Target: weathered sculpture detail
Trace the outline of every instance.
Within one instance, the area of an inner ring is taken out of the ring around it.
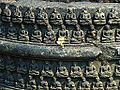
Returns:
[[[120,52],[119,48],[120,36],[120,18],[119,16],[120,12],[119,7],[120,5],[118,4],[119,0],[83,0],[58,0],[46,0],[31,0],[31,2],[24,0],[17,0],[13,2],[4,1],[0,2],[0,90],[53,90],[119,90],[120,88]],[[100,2],[98,3],[87,3],[89,2]],[[105,3],[103,2],[110,2],[111,4]],[[113,2],[118,2],[114,5]],[[61,3],[66,2],[68,3]]]
[[[74,66],[71,67],[71,69],[70,76],[74,78],[78,77],[82,77],[83,75],[81,68],[78,66],[77,67],[75,63]]]
[[[92,19],[91,15],[86,8],[81,10],[83,11],[80,13],[79,19],[79,23],[82,25],[88,25],[92,24]]]
[[[16,6],[15,10],[13,11],[12,18],[12,22],[17,23],[22,23],[22,19],[23,21],[22,17],[23,19],[22,13],[19,8],[19,6]]]
[[[100,69],[100,76],[104,78],[109,77],[113,76],[112,75],[111,68],[109,64],[109,63],[104,61]]]
[[[50,23],[55,25],[59,25],[63,24],[63,22],[61,14],[54,8],[54,9],[51,15],[50,16]]]
[[[36,42],[41,43],[42,41],[42,36],[41,32],[38,28],[36,24],[34,27],[34,31],[33,29],[31,37],[31,42]]]
[[[85,41],[85,36],[83,31],[81,30],[79,25],[76,25],[76,27],[74,31],[72,31],[72,38],[71,38],[70,42],[75,44],[84,43]]]
[[[100,9],[102,8],[98,8],[94,16],[94,21],[93,19],[94,24],[98,25],[102,25],[106,24],[106,18],[105,13]]]
[[[2,21],[6,22],[10,22],[11,20],[11,10],[10,10],[8,5],[6,5],[2,12]]]
[[[78,23],[77,20],[76,14],[74,13],[72,8],[69,8],[66,15],[65,16],[65,24],[70,25],[74,25]]]
[[[97,77],[98,75],[98,73],[95,66],[94,66],[93,62],[91,62],[88,64],[90,65],[86,67],[86,77],[93,78],[93,77]]]
[[[48,44],[51,44],[55,43],[56,40],[55,33],[52,29],[52,28],[49,24],[47,27],[47,32],[45,33],[44,42]]]
[[[105,25],[104,29],[102,31],[101,38],[101,42],[108,43],[116,41],[115,40],[115,36],[114,38],[115,34],[115,30],[113,28],[113,31],[110,27],[110,25]]]
[[[64,90],[76,90],[76,87],[74,82],[70,80],[72,79],[68,77],[67,80],[67,84],[66,82]]]

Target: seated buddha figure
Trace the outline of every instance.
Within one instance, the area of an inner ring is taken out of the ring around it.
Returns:
[[[11,23],[8,29],[7,34],[7,39],[13,40],[17,40],[18,33],[16,28],[12,26],[14,25]]]
[[[27,85],[27,90],[36,90],[37,88],[37,86],[35,85],[37,85],[35,80],[30,74],[29,77],[29,81]]]
[[[28,64],[20,59],[18,64],[17,67],[17,73],[24,74],[24,75],[28,73]]]
[[[68,71],[66,67],[61,65],[60,63],[60,65],[57,69],[56,75],[58,76],[56,77],[68,77]]]
[[[35,75],[33,76],[38,75],[39,75],[39,65],[37,63],[37,61],[36,63],[33,59],[32,61],[29,68],[29,74],[31,75]]]
[[[96,82],[93,82],[92,89],[93,90],[104,90],[104,87],[102,82],[101,82],[99,77],[97,77],[96,80]]]
[[[80,14],[79,19],[79,23],[82,25],[88,25],[92,24],[92,20],[91,15],[86,8],[83,8],[81,13]]]
[[[19,38],[18,36],[19,41],[29,41],[29,37],[28,32],[25,28],[23,24],[21,25],[21,29],[19,33]]]
[[[5,76],[5,82],[4,83],[9,86],[14,86],[15,82],[15,77],[14,73],[10,72],[11,71],[6,71],[4,78]]]
[[[118,28],[116,29],[115,36],[115,40],[116,42],[120,42],[120,24],[118,24]]]
[[[56,40],[55,32],[53,31],[51,26],[49,24],[47,27],[47,32],[45,34],[44,39],[44,43],[50,44],[54,44]]]
[[[25,88],[25,81],[22,75],[21,74],[17,74],[16,87],[24,89],[22,88]]]
[[[23,20],[24,18],[24,23],[29,23],[27,24],[32,23],[36,22],[35,21],[35,15],[32,9],[32,7],[28,8],[27,9],[25,13],[24,12],[24,16]]]
[[[48,23],[48,14],[47,14],[45,9],[43,9],[37,8],[36,21],[37,24],[43,25],[47,25]]]
[[[62,42],[66,44],[67,43],[69,43],[70,35],[69,36],[69,31],[65,29],[67,28],[63,25],[62,25],[60,30],[58,30],[58,36],[57,43]]]
[[[8,59],[6,63],[6,70],[13,72],[17,69],[16,68],[15,61],[10,59],[8,56],[7,60]]]
[[[62,17],[60,13],[54,8],[54,9],[51,15],[50,16],[50,23],[54,25],[59,25],[63,24]]]
[[[88,64],[90,65],[86,67],[86,77],[93,78],[93,77],[97,77],[98,75],[98,73],[95,66],[94,66],[93,62],[91,62]]]
[[[11,20],[11,10],[10,10],[8,5],[6,5],[2,12],[2,21],[6,22],[10,22]]]
[[[117,64],[115,66],[115,76],[116,76],[120,77],[120,59]]]
[[[67,81],[65,85],[64,90],[77,90],[75,84],[71,79],[71,77],[70,79],[68,76]]]
[[[73,9],[69,8],[66,15],[65,16],[64,21],[65,19],[65,24],[70,25],[76,25],[78,23],[76,15],[73,11]]]
[[[91,26],[90,24],[90,30],[87,31],[86,38],[86,42],[90,43],[98,41],[97,31],[92,24]]]
[[[12,18],[12,22],[17,23],[22,23],[22,13],[19,8],[19,6],[16,6],[15,10],[13,11]]]
[[[108,62],[104,61],[103,62],[103,63],[100,68],[100,77],[107,78],[107,77],[111,77],[112,75],[111,67],[110,66]]]
[[[82,80],[82,81],[81,85],[78,86],[78,90],[91,90],[90,87],[90,83],[86,80],[87,79],[83,77]]]
[[[42,42],[42,34],[40,30],[38,29],[37,25],[34,25],[34,30],[32,32],[31,38],[31,42],[35,42],[40,43]]]
[[[42,76],[40,78],[40,85],[38,85],[38,90],[49,90],[48,84],[47,80],[46,82]]]
[[[104,90],[118,90],[118,85],[117,84],[113,79],[113,77],[110,77],[108,83],[107,81],[106,89]]]
[[[85,41],[84,37],[85,39],[84,34],[85,33],[81,30],[79,25],[76,25],[76,29],[72,31],[72,37],[70,41],[70,43],[76,44],[83,43]]]
[[[51,68],[49,64],[50,63],[46,63],[46,64],[43,68],[41,72],[41,76],[48,77],[53,77],[54,75],[54,73]]]
[[[51,85],[50,90],[62,90],[62,86],[60,82],[55,79],[57,78],[54,78],[54,82],[52,86]]]
[[[115,30],[113,28],[113,31],[110,27],[110,25],[105,25],[105,26],[102,31],[101,34],[101,42],[106,43],[114,42],[115,40]]]
[[[74,66],[71,67],[70,76],[74,78],[78,77],[82,77],[83,75],[81,68],[78,66],[77,67],[75,63]]]
[[[110,12],[108,14],[108,24],[119,24],[120,23],[120,19],[119,14],[117,10],[112,8]]]
[[[94,24],[98,25],[102,25],[106,24],[106,18],[105,13],[100,9],[102,8],[98,8],[94,16],[94,21],[93,19]]]

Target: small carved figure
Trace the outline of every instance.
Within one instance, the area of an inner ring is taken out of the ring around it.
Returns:
[[[49,90],[48,83],[47,81],[44,81],[44,79],[41,75],[40,80],[40,85],[38,86],[38,90]]]
[[[54,44],[56,40],[55,32],[53,31],[51,26],[49,24],[47,27],[47,32],[45,34],[44,38],[44,42],[48,44]]]
[[[35,21],[35,15],[32,9],[32,7],[31,7],[29,8],[28,8],[24,14],[24,22],[29,24],[30,23],[34,23]]]
[[[110,66],[108,62],[104,61],[103,62],[103,63],[101,67],[100,68],[100,76],[104,78],[111,77],[112,75],[111,67]]]
[[[54,75],[53,71],[52,71],[51,67],[50,67],[48,62],[46,62],[46,64],[43,68],[42,73],[41,71],[41,76],[49,77],[53,77]]]
[[[119,14],[115,8],[114,9],[112,8],[110,12],[108,14],[108,24],[119,24],[120,23],[120,19]]]
[[[82,8],[82,12],[80,14],[79,19],[79,23],[82,25],[88,25],[92,24],[92,20],[91,15],[88,11],[88,10],[84,8],[83,10]]]
[[[117,64],[116,66],[115,64],[115,76],[120,76],[120,59]]]
[[[12,23],[11,23],[8,29],[7,34],[7,39],[13,40],[17,40],[18,33],[16,28],[14,27]]]
[[[67,80],[67,82],[66,82],[64,90],[76,90],[76,87],[74,82],[70,80],[72,79],[68,77]]]
[[[33,59],[32,62],[30,66],[29,73],[31,75],[39,75],[39,66]]]
[[[88,64],[90,65],[86,67],[86,77],[93,78],[93,77],[97,77],[98,75],[98,73],[95,66],[94,66],[93,62],[91,62]]]
[[[86,38],[86,42],[91,43],[99,41],[98,40],[97,32],[93,25],[90,25],[90,29],[91,30],[87,31]]]
[[[19,33],[19,40],[22,41],[29,41],[28,31],[25,29],[24,25],[21,25],[21,29]]]
[[[35,79],[33,79],[33,78],[30,74],[29,76],[29,81],[27,86],[27,90],[36,90],[37,88]]]
[[[37,24],[43,25],[47,25],[48,23],[48,16],[46,12],[45,13],[45,9],[43,9],[43,10],[38,8],[37,10],[39,11],[37,11],[36,20]]]
[[[117,84],[113,79],[113,77],[110,77],[108,83],[107,81],[106,90],[118,90],[118,88]]]
[[[50,23],[55,25],[59,25],[63,24],[62,17],[60,13],[54,8],[54,9],[51,15],[50,16]]]
[[[83,75],[81,68],[78,66],[77,67],[75,63],[74,66],[71,67],[71,69],[70,76],[74,78],[78,77],[82,77]]]
[[[6,70],[11,71],[11,72],[16,70],[16,68],[15,61],[10,59],[8,56],[7,60],[8,59],[6,63]]]
[[[106,18],[105,13],[100,9],[102,8],[98,8],[94,16],[94,21],[93,19],[94,24],[98,25],[102,25],[106,24]]]
[[[5,68],[5,62],[3,58],[0,58],[0,70],[6,69]]]
[[[57,78],[54,78],[54,82],[52,86],[51,85],[50,90],[62,90],[62,86],[60,82],[55,79]]]
[[[63,43],[64,44],[69,43],[70,39],[69,31],[65,29],[67,28],[63,25],[62,25],[60,30],[58,30],[58,35],[57,44],[61,45],[61,47]]]
[[[34,28],[31,38],[32,43],[33,42],[38,42],[39,44],[42,40],[42,34],[40,30],[39,31],[37,25],[35,25]]]
[[[17,77],[16,87],[20,88],[24,88],[25,86],[25,82],[21,74],[18,74]]]
[[[96,82],[93,83],[92,90],[104,90],[103,84],[100,80],[98,76],[96,79]]]
[[[105,26],[101,33],[101,42],[106,43],[114,42],[115,40],[115,30],[113,28],[113,31],[110,27],[110,25],[105,25]]]
[[[28,67],[27,63],[21,60],[20,60],[17,66],[17,72],[21,74],[27,74],[28,73],[28,69],[27,65]]]
[[[58,76],[56,77],[68,77],[68,71],[66,67],[61,65],[61,62],[59,63],[60,65],[57,69],[56,75]]]
[[[116,42],[120,42],[120,24],[118,24],[118,27],[115,32],[115,40]]]
[[[13,74],[14,73],[9,72],[11,71],[6,71],[6,72],[5,76],[6,74],[5,79],[5,84],[9,86],[10,84],[10,86],[14,86],[15,84],[15,78]]]
[[[22,23],[22,13],[19,8],[19,6],[16,6],[15,10],[13,11],[12,18],[12,22],[17,23]]]
[[[10,10],[8,5],[6,5],[2,12],[2,21],[9,22],[11,21],[11,10]]]
[[[76,25],[78,23],[77,18],[75,13],[74,13],[72,8],[69,8],[66,15],[65,16],[65,24],[70,25]]]
[[[82,79],[83,81],[81,84],[78,88],[78,90],[91,90],[90,87],[90,83],[86,80],[87,79],[83,77]]]
[[[84,40],[85,36],[84,38],[84,32],[81,30],[79,25],[76,25],[76,30],[73,30],[72,33],[71,43],[76,43],[74,44],[78,43],[76,44],[82,43],[86,40]]]

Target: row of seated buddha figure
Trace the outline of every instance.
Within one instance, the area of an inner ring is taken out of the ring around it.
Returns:
[[[40,30],[37,25],[34,25],[34,27],[32,31],[28,30],[22,23],[20,30],[15,29],[11,23],[9,27],[6,31],[4,28],[1,28],[0,35],[1,38],[6,38],[12,40],[27,41],[40,43],[53,44],[63,42],[65,44],[70,44],[68,43],[74,44],[87,43],[100,42],[104,43],[119,42],[120,40],[120,31],[119,27],[118,29],[111,29],[110,25],[106,25],[100,30],[96,30],[94,26],[92,25],[90,25],[90,29],[86,31],[81,30],[80,26],[78,25],[79,24],[75,25],[75,29],[71,31],[73,32],[71,34],[70,31],[66,29],[67,28],[63,25],[62,24],[60,29],[59,27],[59,30],[55,33],[51,26],[52,25],[47,25],[47,29],[45,33]]]
[[[100,66],[99,70],[97,70],[97,68],[95,67],[95,65],[93,64],[93,62],[90,62],[89,65],[86,67],[86,77],[93,78],[100,76],[101,78],[108,78],[111,77],[113,75],[112,69],[109,63],[105,61],[103,61],[102,65]],[[99,72],[98,71],[99,71]]]
[[[51,77],[55,76],[59,78],[66,78],[70,76],[70,77],[75,78],[79,78],[80,76],[80,78],[84,76],[88,78],[94,78],[100,76],[102,78],[108,78],[114,75],[112,74],[115,74],[115,76],[120,77],[120,72],[119,68],[120,66],[119,61],[115,66],[115,70],[113,70],[109,63],[107,61],[103,61],[100,67],[97,69],[93,62],[89,62],[88,66],[85,67],[87,68],[81,68],[78,64],[77,66],[75,62],[71,67],[69,72],[68,68],[64,65],[60,65],[62,64],[60,62],[59,65],[54,71],[52,68],[49,64],[50,63],[46,63],[45,66],[44,64],[42,70],[40,70],[39,65],[34,61],[32,61],[32,63],[30,65],[24,62],[24,63],[20,61],[20,64],[16,65],[14,61],[15,60],[9,60],[9,59],[8,57],[9,62],[8,60],[6,64],[3,63],[6,63],[2,60],[0,60],[0,70],[6,70],[12,72],[16,72],[21,74],[25,74],[25,75],[29,73],[29,75],[39,76],[40,75],[46,77]]]
[[[40,82],[37,86],[35,79],[33,78],[31,77],[33,76],[28,76],[30,77],[29,80],[28,84],[27,85],[27,89],[32,90],[37,90],[35,89],[40,90],[119,90],[119,85],[117,84],[115,80],[113,80],[113,77],[110,77],[106,83],[103,83],[98,76],[97,78],[96,76],[95,81],[92,82],[92,83],[88,81],[87,81],[85,77],[82,77],[82,82],[78,83],[78,85],[73,81],[72,80],[70,77],[67,78],[64,83],[62,83],[59,81],[54,77],[53,79],[53,83],[51,84],[49,84],[47,80],[44,80],[44,77],[40,76]],[[63,84],[65,85],[62,85]]]
[[[107,16],[106,14],[101,8],[97,8],[95,13],[94,14],[94,15],[91,14],[87,8],[85,8],[81,9],[80,14],[81,15],[76,15],[76,14],[72,8],[70,8],[68,9],[66,14],[65,15],[61,15],[60,12],[59,13],[55,7],[49,16],[48,17],[47,11],[44,9],[38,8],[37,7],[35,11],[33,11],[33,8],[29,8],[29,6],[26,11],[23,14],[22,10],[19,9],[19,6],[16,6],[16,9],[12,10],[11,11],[8,5],[6,5],[4,9],[0,9],[1,12],[0,13],[2,21],[7,22],[22,23],[22,22],[30,24],[28,23],[35,23],[43,25],[45,25],[49,23],[55,25],[59,25],[63,24],[70,25],[75,25],[79,23],[79,24],[84,25],[88,25],[94,23],[92,24],[98,25],[102,25],[109,24],[113,25],[115,24],[119,24],[120,22],[119,12],[114,8],[110,8],[112,9],[108,12]]]
[[[82,77],[82,80],[77,79],[79,80],[77,80],[79,83],[74,82],[74,80],[72,78],[68,77],[64,80],[62,81],[58,81],[61,79],[58,79],[55,77],[52,78],[52,81],[54,82],[50,83],[49,82],[45,77],[41,76],[40,76],[36,79],[35,80],[34,76],[28,75],[28,78],[26,84],[24,78],[20,74],[16,76],[15,76],[17,80],[15,80],[12,78],[14,77],[9,74],[6,75],[8,75],[10,76],[6,76],[5,80],[5,84],[13,85],[11,84],[15,83],[15,87],[23,88],[23,89],[27,88],[27,90],[119,90],[119,84],[117,80],[117,82],[112,78],[114,77],[109,77],[106,82],[104,80],[103,83],[99,77],[97,77],[93,80],[95,81],[90,82],[92,81],[86,81],[88,80],[84,77]],[[37,82],[37,80],[39,77],[39,82]]]

